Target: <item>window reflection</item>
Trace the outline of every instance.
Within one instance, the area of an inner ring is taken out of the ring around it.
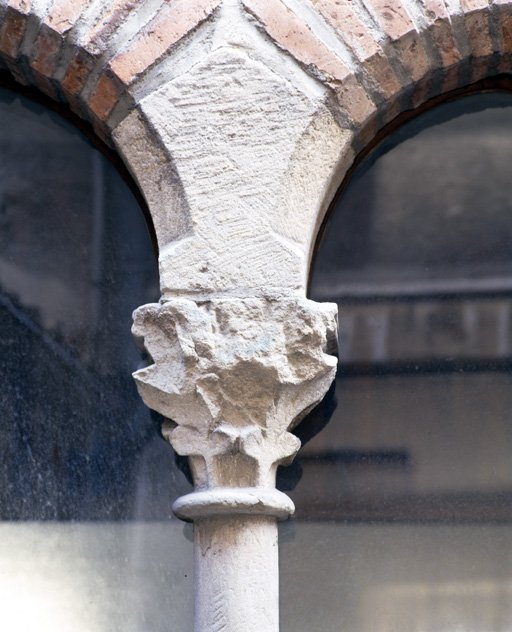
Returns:
[[[183,536],[182,524],[172,518],[171,506],[174,499],[191,488],[176,467],[171,449],[157,436],[156,425],[138,396],[131,374],[142,363],[130,333],[132,309],[159,299],[157,266],[144,218],[131,193],[111,164],[67,122],[23,98],[0,89],[0,374],[3,382],[0,403],[0,593],[3,610],[2,620],[9,631],[28,630],[167,630],[170,617],[180,630],[191,626],[191,545]]]
[[[285,596],[287,573],[298,572],[293,551],[300,545],[309,550],[299,567],[302,573],[312,564],[311,590],[294,615],[285,612],[285,620],[304,629],[340,630],[493,631],[511,629],[512,565],[510,553],[512,506],[512,229],[510,165],[512,161],[512,97],[504,94],[481,94],[445,104],[399,129],[364,162],[335,208],[318,255],[311,286],[312,299],[340,304],[340,362],[336,390],[338,406],[331,422],[299,453],[304,476],[292,495],[297,507],[297,538],[283,546]],[[321,622],[309,620],[312,604]]]

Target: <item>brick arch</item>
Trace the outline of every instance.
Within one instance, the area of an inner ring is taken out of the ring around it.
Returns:
[[[79,116],[93,125],[96,134],[120,153],[148,203],[159,242],[162,293],[201,296],[230,293],[287,295],[304,293],[313,246],[330,202],[357,156],[397,116],[443,94],[497,74],[509,73],[512,67],[512,0],[489,4],[480,0],[373,0],[63,0],[0,0],[0,65],[22,84],[35,86],[55,100],[65,102]],[[232,253],[243,252],[243,266]]]
[[[359,157],[376,143],[386,130],[425,104],[462,92],[470,86],[480,85],[482,90],[493,87],[484,83],[495,76],[512,76],[512,2],[505,0],[488,5],[487,0],[460,0],[456,3],[437,0],[313,0],[302,4],[294,0],[243,0],[244,5],[265,33],[309,72],[321,80],[330,91],[328,106],[341,128],[350,132],[350,139],[330,173],[324,173],[323,197],[310,204],[308,232],[309,246],[308,271],[311,267],[315,248],[330,204],[339,186],[347,179]],[[306,144],[303,156],[298,148],[295,162],[308,164],[308,153],[319,151],[330,142],[330,131],[322,138],[317,138],[316,150]]]
[[[309,0],[308,10],[301,9],[297,3],[262,0],[244,0],[244,4],[274,41],[295,57],[298,62],[314,70],[331,89],[335,97],[335,106],[345,117],[346,124],[355,131],[360,145],[405,110],[415,108],[430,99],[497,74],[509,73],[512,69],[512,2],[506,0],[490,4],[485,0],[462,0],[458,3],[446,3],[440,0]]]
[[[221,0],[178,0],[174,2],[148,2],[144,0],[108,0],[102,3],[94,3],[89,0],[0,0],[0,67],[10,72],[16,81],[24,85],[34,85],[53,100],[67,102],[73,112],[92,124],[99,137],[112,146],[111,130],[138,102],[133,90],[153,67],[215,10]]]

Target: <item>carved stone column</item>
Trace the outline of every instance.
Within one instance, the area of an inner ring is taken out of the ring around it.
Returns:
[[[134,334],[149,354],[152,364],[134,374],[140,392],[146,404],[168,418],[162,432],[179,454],[188,456],[195,483],[195,491],[177,500],[173,508],[178,517],[194,521],[195,549],[195,632],[274,632],[278,631],[278,574],[277,521],[288,517],[294,510],[292,500],[274,488],[277,465],[290,463],[300,446],[299,440],[289,432],[323,396],[334,378],[337,360],[331,355],[336,346],[336,305],[318,304],[303,298],[268,300],[263,298],[219,299],[198,303],[186,298],[174,298],[167,302],[142,306],[135,313]]]

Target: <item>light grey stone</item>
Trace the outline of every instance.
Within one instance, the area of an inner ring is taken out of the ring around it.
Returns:
[[[332,382],[336,368],[336,358],[331,355],[336,337],[336,305],[320,304],[304,299],[285,299],[274,301],[259,298],[243,299],[217,299],[199,304],[185,298],[175,298],[168,302],[143,306],[136,311],[133,333],[143,344],[153,361],[152,365],[136,372],[134,376],[145,403],[169,419],[163,432],[179,454],[188,456],[197,489],[223,487],[274,487],[277,465],[290,462],[301,444],[289,431],[323,396]]]

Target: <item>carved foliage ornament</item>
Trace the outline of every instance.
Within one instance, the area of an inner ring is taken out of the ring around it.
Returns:
[[[302,298],[268,300],[263,298],[217,299],[201,303],[183,298],[176,298],[162,304],[151,304],[140,307],[134,314],[133,334],[150,356],[151,365],[136,372],[134,377],[145,403],[168,419],[162,430],[179,455],[188,456],[197,489],[274,487],[277,465],[290,463],[300,446],[299,440],[289,432],[323,396],[334,378],[337,360],[330,354],[336,350],[337,305],[321,304]]]

